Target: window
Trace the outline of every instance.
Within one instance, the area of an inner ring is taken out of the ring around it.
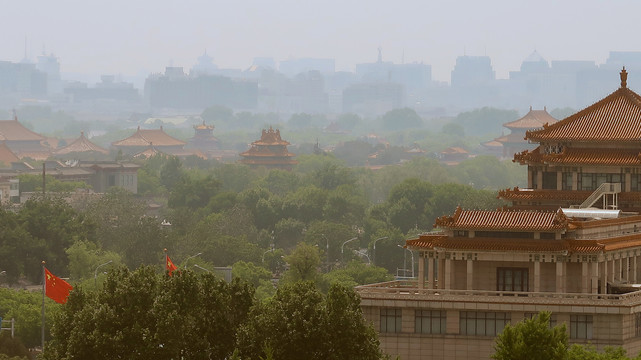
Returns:
[[[528,291],[528,268],[497,268],[497,291],[516,291],[523,292]]]
[[[401,332],[401,319],[402,321],[401,309],[395,308],[381,308],[380,313],[380,332],[385,333],[392,333]]]
[[[432,334],[444,334],[446,327],[446,315],[445,311],[420,310],[416,310],[415,315],[415,333]]]
[[[490,312],[461,312],[460,317],[460,331],[462,335],[494,336],[498,335],[510,321],[510,314],[506,313]]]
[[[573,180],[573,173],[571,172],[563,172],[562,175],[562,189],[565,190],[572,190]]]
[[[592,339],[593,331],[593,320],[591,315],[571,315],[570,320],[570,338],[575,339]]]
[[[635,316],[635,320],[634,324],[635,328],[635,336],[637,337],[641,337],[641,313],[636,313]]]
[[[543,176],[542,181],[543,182],[542,187],[543,189],[547,189],[556,190],[557,188],[557,172],[543,172]]]
[[[641,189],[640,183],[641,181],[641,176],[640,178],[639,174],[631,174],[631,178],[630,191],[640,191]]]

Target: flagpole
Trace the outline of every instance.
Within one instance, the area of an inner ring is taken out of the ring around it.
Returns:
[[[45,302],[46,286],[45,263],[45,261],[42,261],[42,299],[41,322],[41,341],[42,353],[44,353],[45,335]]]

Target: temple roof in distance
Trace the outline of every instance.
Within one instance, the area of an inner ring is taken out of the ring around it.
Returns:
[[[75,140],[68,145],[54,152],[57,155],[62,155],[70,153],[79,152],[96,152],[108,155],[109,151],[91,142],[85,135],[82,131],[80,137]]]
[[[542,110],[533,110],[531,106],[529,111],[526,115],[519,119],[514,121],[503,124],[503,126],[513,130],[519,129],[526,130],[542,127],[547,124],[555,124],[558,120],[550,115],[545,108]]]
[[[621,87],[606,97],[592,105],[552,125],[544,126],[540,129],[527,131],[526,136],[530,141],[539,142],[637,142],[641,141],[641,96],[627,88],[627,73],[624,67],[620,74],[621,80]]]
[[[0,162],[5,164],[8,165],[12,163],[13,162],[17,162],[20,160],[18,156],[8,148],[4,142],[0,142]]]
[[[161,126],[160,129],[141,129],[139,126],[135,133],[129,137],[119,141],[112,143],[112,146],[123,147],[132,146],[139,147],[137,146],[146,147],[150,145],[157,146],[184,146],[186,143],[167,134]]]
[[[274,130],[271,126],[268,130],[262,129],[261,139],[253,142],[252,145],[286,145],[284,146],[290,145],[290,143],[282,139],[280,133],[279,129]]]
[[[45,137],[30,130],[25,127],[18,121],[17,116],[12,120],[0,120],[0,141],[40,141],[45,140]]]

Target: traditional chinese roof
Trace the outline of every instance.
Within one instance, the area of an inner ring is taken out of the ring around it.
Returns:
[[[513,130],[521,129],[524,130],[539,128],[547,124],[552,124],[557,122],[558,120],[550,115],[546,110],[532,110],[531,106],[529,111],[526,115],[519,119],[514,121],[503,124],[503,126]]]
[[[40,141],[45,140],[45,137],[30,130],[25,127],[19,122],[15,116],[13,120],[0,120],[0,141]]]
[[[212,125],[207,125],[203,119],[203,123],[202,124],[194,125],[194,129],[197,130],[213,130],[214,128],[214,126]]]
[[[594,104],[556,123],[537,130],[527,131],[526,136],[530,141],[541,142],[639,142],[641,138],[641,96],[626,87],[627,73],[624,68],[621,73],[621,87],[606,97]]]
[[[57,155],[61,155],[78,152],[96,152],[108,155],[109,151],[95,144],[88,139],[82,131],[80,137],[75,140],[68,145],[54,152]]]
[[[20,160],[18,156],[9,149],[4,142],[0,142],[0,162],[5,164],[8,165],[12,163],[13,162],[17,162]]]
[[[166,133],[165,133],[161,125],[160,129],[140,129],[140,126],[135,133],[129,137],[119,141],[112,143],[112,146],[123,147],[138,147],[140,146],[145,147],[150,145],[159,146],[183,146],[187,143],[178,139],[172,137]]]
[[[434,227],[438,227],[454,229],[487,230],[520,231],[553,231],[567,228],[568,224],[568,219],[560,209],[556,211],[494,210],[467,210],[457,207],[453,216],[443,216],[436,219]]]
[[[444,155],[463,154],[468,154],[468,151],[460,147],[449,147],[441,152],[440,154]]]
[[[497,238],[453,238],[443,234],[428,234],[421,235],[416,239],[411,239],[406,241],[406,246],[415,249],[438,250],[480,251],[523,252],[561,252],[566,251],[569,253],[597,253],[607,249],[607,246],[600,241],[594,240],[567,240],[527,239]]]
[[[608,149],[586,148],[574,148],[566,147],[559,153],[545,154],[539,145],[536,149],[529,151],[528,150],[515,154],[514,159],[522,164],[531,163],[539,163],[565,165],[579,164],[592,165],[621,166],[628,166],[641,165],[641,152],[637,149]]]
[[[261,139],[253,142],[252,145],[282,145],[286,146],[291,144],[286,141],[281,139],[280,131],[278,129],[274,130],[271,126],[268,130],[263,129],[262,132]]]

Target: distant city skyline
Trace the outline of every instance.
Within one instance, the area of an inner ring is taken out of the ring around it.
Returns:
[[[254,57],[271,57],[277,62],[293,58],[335,58],[337,71],[354,71],[356,64],[376,61],[378,48],[382,48],[383,60],[398,63],[424,63],[432,66],[432,79],[449,82],[457,56],[490,56],[497,78],[507,78],[510,71],[519,70],[522,61],[535,50],[547,60],[586,60],[604,63],[610,51],[641,51],[641,45],[633,41],[641,26],[635,18],[641,9],[641,2],[626,0],[604,2],[599,0],[518,2],[505,0],[428,2],[371,0],[366,2],[280,0],[276,2],[249,0],[234,2],[213,2],[194,0],[175,2],[156,0],[93,2],[28,0],[4,4],[0,26],[4,39],[0,52],[0,60],[19,61],[24,57],[26,39],[27,55],[33,60],[44,51],[59,57],[62,73],[103,74],[118,74],[136,76],[162,71],[169,65],[191,68],[206,50],[220,68],[249,68]]]

